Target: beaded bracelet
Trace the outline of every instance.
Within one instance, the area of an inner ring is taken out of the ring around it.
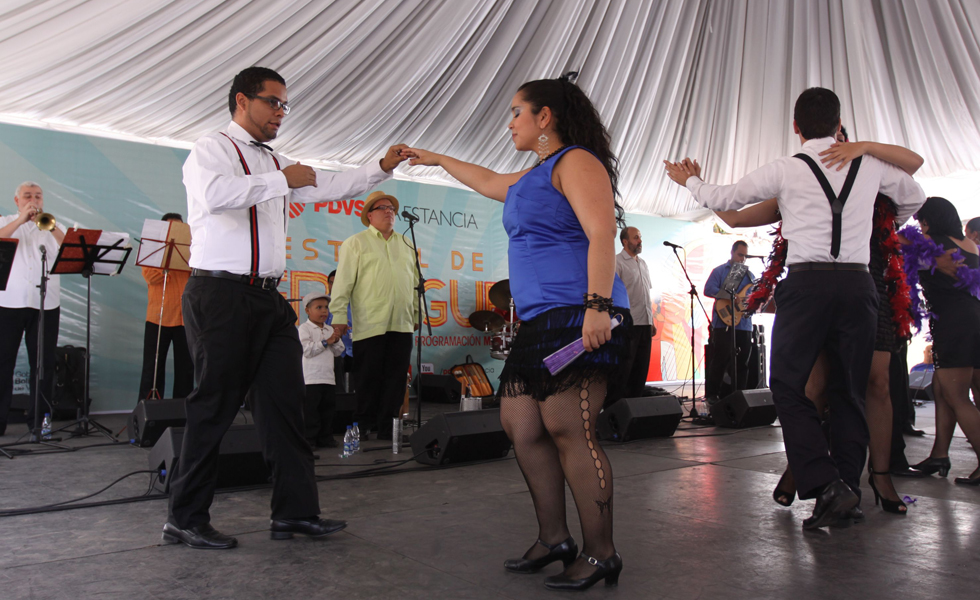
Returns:
[[[612,313],[614,309],[612,299],[603,297],[595,293],[591,294],[585,293],[587,294],[583,294],[584,305],[586,309],[594,309],[600,312],[607,312]]]

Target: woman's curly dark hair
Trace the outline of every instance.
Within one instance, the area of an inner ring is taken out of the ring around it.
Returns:
[[[555,129],[564,144],[581,146],[593,152],[604,166],[609,176],[613,191],[617,223],[621,228],[625,226],[623,209],[615,199],[619,196],[618,183],[619,177],[618,160],[611,150],[611,141],[610,136],[593,104],[580,88],[570,80],[578,74],[571,72],[558,78],[529,81],[520,86],[518,90],[526,102],[531,105],[533,114],[538,114],[543,107],[549,107],[555,119]]]

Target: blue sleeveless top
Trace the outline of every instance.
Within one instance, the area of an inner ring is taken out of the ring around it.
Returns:
[[[503,211],[502,221],[509,238],[509,267],[510,287],[519,319],[530,320],[548,310],[560,307],[583,307],[583,294],[588,292],[588,257],[589,241],[568,201],[552,184],[552,172],[558,160],[568,151],[581,146],[571,146],[531,170],[508,189]],[[615,307],[630,308],[626,289],[620,278],[615,275],[612,294]]]

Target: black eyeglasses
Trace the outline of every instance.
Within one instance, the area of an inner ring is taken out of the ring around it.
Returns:
[[[282,109],[284,114],[288,115],[290,111],[290,107],[287,102],[284,102],[274,97],[269,97],[254,95],[245,95],[252,99],[258,99],[268,103],[271,108],[275,111]]]
[[[394,206],[390,205],[381,205],[370,208],[372,209],[369,212],[380,210],[387,212],[394,213],[396,210]]]

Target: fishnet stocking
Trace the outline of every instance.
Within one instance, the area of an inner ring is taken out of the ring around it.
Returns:
[[[551,397],[541,403],[527,396],[503,398],[501,420],[515,447],[515,454],[529,488],[538,518],[540,539],[549,543],[559,543],[569,536],[565,517],[564,480],[569,483],[579,514],[583,537],[582,552],[603,561],[615,552],[612,538],[613,478],[608,458],[595,438],[595,424],[606,393],[606,383],[604,379],[584,380],[577,386]],[[596,569],[580,558],[565,573],[575,580],[589,575]],[[536,543],[526,554],[524,558],[537,558],[547,553],[547,549]]]

